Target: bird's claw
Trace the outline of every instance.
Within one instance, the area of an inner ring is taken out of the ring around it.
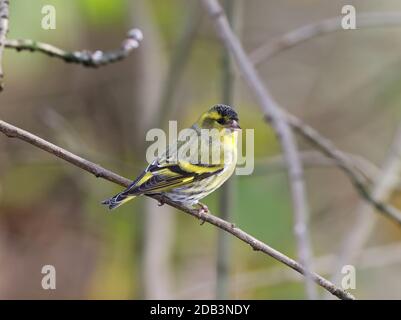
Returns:
[[[204,220],[202,214],[210,212],[209,211],[209,210],[207,206],[201,203],[199,203],[198,217],[201,222],[200,225],[203,225],[205,222],[205,218]]]

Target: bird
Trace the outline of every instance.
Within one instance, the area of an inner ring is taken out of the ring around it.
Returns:
[[[235,171],[237,160],[237,135],[240,130],[238,114],[232,107],[218,103],[202,114],[196,122],[186,132],[187,136],[185,140],[178,139],[178,141],[168,146],[163,154],[152,161],[146,168],[126,189],[112,197],[101,202],[112,210],[141,195],[157,195],[159,199],[167,199],[180,205],[191,208],[196,208],[200,211],[208,212],[208,207],[199,201],[220,187]],[[159,200],[159,205],[164,204],[163,200]]]

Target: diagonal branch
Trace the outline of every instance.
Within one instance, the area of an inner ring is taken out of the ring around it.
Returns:
[[[3,80],[4,76],[2,64],[4,47],[5,47],[6,36],[8,32],[9,17],[9,1],[7,0],[0,0],[0,91],[4,90],[3,89]]]
[[[307,219],[308,221],[308,206],[304,180],[304,174],[295,138],[293,134],[292,130],[285,120],[285,115],[281,108],[263,84],[257,72],[245,52],[240,42],[232,30],[225,15],[223,10],[217,0],[203,0],[202,3],[213,21],[217,33],[220,40],[232,55],[240,70],[244,79],[257,98],[263,113],[268,115],[270,122],[280,141],[286,162],[288,166],[288,172],[292,198],[294,221],[294,231],[297,242],[298,255],[301,262],[310,272],[312,263],[312,252],[309,237]],[[317,298],[317,291],[308,274],[306,277],[306,291],[309,298],[313,299]]]
[[[40,42],[28,39],[23,39],[19,40],[11,39],[5,40],[4,47],[20,51],[40,52],[52,57],[56,57],[61,59],[68,63],[74,63],[83,65],[83,66],[95,68],[121,60],[125,58],[135,49],[139,47],[139,43],[143,40],[143,33],[138,29],[131,29],[128,33],[126,38],[122,43],[119,49],[112,51],[104,52],[100,50],[93,51],[83,50],[70,52],[47,43]]]
[[[84,170],[104,179],[126,187],[131,183],[131,180],[123,177],[96,164],[74,154],[43,139],[33,134],[1,120],[0,121],[0,132],[11,138],[16,138],[24,141],[66,161]],[[307,273],[303,265],[290,258],[257,239],[234,225],[209,213],[200,212],[196,209],[192,209],[166,199],[162,199],[165,203],[179,210],[209,223],[231,234],[251,246],[254,250],[262,252],[284,264],[303,275]],[[355,298],[351,294],[337,287],[327,280],[316,273],[311,272],[310,276],[313,281],[334,295],[341,299],[347,300]],[[161,200],[157,195],[149,196],[157,200]]]
[[[329,140],[321,135],[314,129],[305,124],[300,119],[288,113],[286,114],[288,123],[302,136],[313,145],[326,155],[336,161],[339,168],[340,168],[345,172],[360,195],[364,200],[383,214],[401,226],[401,213],[397,208],[385,203],[375,196],[369,189],[364,182],[364,177],[356,170],[352,161],[347,155],[340,150]]]

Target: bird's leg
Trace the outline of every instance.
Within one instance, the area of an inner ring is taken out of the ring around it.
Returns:
[[[202,213],[208,213],[209,211],[208,207],[204,204],[202,203],[198,203],[199,208],[198,209],[198,217],[200,221],[201,219],[201,224],[202,226],[205,222],[205,221],[202,217]]]

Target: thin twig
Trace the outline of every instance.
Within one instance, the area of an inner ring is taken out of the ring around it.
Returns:
[[[37,136],[29,132],[19,128],[1,120],[0,121],[0,132],[11,138],[16,138],[22,140],[64,160],[80,168],[106,180],[113,182],[126,188],[132,181],[76,155]],[[158,201],[162,200],[165,203],[179,210],[211,224],[228,232],[249,245],[256,251],[260,251],[268,255],[293,269],[301,274],[305,275],[306,271],[303,265],[290,258],[245,232],[231,223],[209,213],[186,207],[165,198],[161,199],[156,195],[148,195]],[[317,274],[312,272],[310,275],[313,281],[330,292],[334,295],[341,299],[355,299],[351,294],[335,286],[327,280]]]
[[[295,46],[301,43],[321,35],[337,31],[342,30],[341,21],[345,16],[337,16],[303,26],[279,36],[251,52],[250,57],[254,65],[256,65],[271,58],[280,52]],[[401,22],[401,12],[381,12],[357,13],[357,30],[361,28],[385,27],[400,26]]]
[[[358,206],[355,220],[349,232],[343,241],[338,257],[334,266],[332,279],[334,283],[339,282],[342,267],[347,264],[352,264],[363,248],[377,221],[376,217],[374,214],[374,208],[366,203],[362,202]],[[397,129],[386,160],[383,165],[381,172],[376,179],[373,187],[372,194],[375,199],[382,201],[387,201],[393,191],[397,186],[400,180],[401,170],[401,124]]]
[[[219,38],[226,48],[232,55],[249,87],[254,93],[258,100],[263,113],[268,116],[271,124],[280,140],[282,147],[285,159],[287,163],[291,190],[294,220],[294,231],[297,241],[298,257],[307,270],[311,270],[312,262],[312,256],[307,223],[309,210],[304,182],[304,175],[303,170],[294,136],[290,127],[287,123],[281,108],[263,84],[256,70],[253,66],[246,54],[240,42],[231,29],[223,10],[217,0],[203,0],[202,2],[205,8],[212,20]],[[306,288],[307,296],[312,299],[318,298],[316,288],[313,284],[310,277],[306,275]]]
[[[93,51],[85,50],[70,52],[47,43],[40,42],[28,39],[17,40],[13,39],[7,39],[5,42],[5,47],[14,49],[20,51],[40,52],[52,57],[56,57],[61,59],[68,63],[73,63],[80,64],[87,67],[91,67],[95,68],[121,60],[125,58],[135,49],[139,47],[139,44],[143,38],[142,32],[138,29],[131,29],[128,33],[126,38],[122,43],[120,48],[114,51],[104,52],[100,50]]]
[[[9,1],[7,0],[0,0],[0,91],[2,91],[4,87],[3,82],[4,75],[3,70],[3,53],[5,45],[7,33],[8,33],[9,17]]]

